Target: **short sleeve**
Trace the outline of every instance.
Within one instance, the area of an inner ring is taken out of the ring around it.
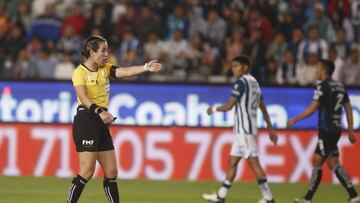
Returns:
[[[83,73],[80,68],[76,68],[73,73],[72,78],[73,86],[78,86],[82,85],[85,86],[85,79]]]
[[[109,78],[110,77],[111,69],[112,67],[116,67],[112,64],[108,63],[106,63],[104,69],[105,67],[106,77]]]
[[[239,100],[244,92],[245,92],[245,88],[246,88],[244,81],[240,80],[238,80],[233,86],[231,94],[231,97],[237,100]]]
[[[321,82],[319,83],[318,83],[314,92],[313,100],[318,101],[319,101],[323,100],[325,92],[324,85],[322,84],[325,84]]]

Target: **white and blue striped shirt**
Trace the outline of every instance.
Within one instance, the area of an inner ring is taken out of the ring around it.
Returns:
[[[257,111],[261,98],[261,91],[259,85],[257,81],[254,77],[249,74],[245,74],[239,78],[234,84],[232,90],[231,97],[235,99],[236,101],[234,129],[234,134],[247,134],[256,135],[257,131]]]

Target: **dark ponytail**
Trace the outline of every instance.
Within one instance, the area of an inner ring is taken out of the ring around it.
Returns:
[[[81,55],[85,57],[86,59],[89,58],[90,54],[90,51],[92,51],[96,52],[98,50],[99,46],[100,43],[105,42],[106,42],[106,39],[100,36],[90,36],[85,42],[85,43],[81,51]]]

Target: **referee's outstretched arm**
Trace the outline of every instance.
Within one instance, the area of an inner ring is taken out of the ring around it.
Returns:
[[[128,77],[137,75],[148,71],[151,72],[156,72],[161,70],[163,64],[157,63],[157,60],[151,60],[151,61],[147,63],[144,65],[138,66],[134,66],[123,68],[116,68],[112,70],[111,69],[112,75],[116,78]]]

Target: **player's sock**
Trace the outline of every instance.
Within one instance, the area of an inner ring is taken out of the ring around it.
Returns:
[[[354,188],[352,184],[351,179],[345,170],[341,165],[337,164],[333,169],[333,173],[334,172],[341,183],[345,188],[347,191],[351,199],[352,198],[357,197],[358,194],[357,193]]]
[[[108,199],[109,203],[119,203],[119,194],[117,184],[117,177],[109,179],[105,177],[103,183],[104,191]]]
[[[226,180],[225,180],[222,185],[218,192],[218,194],[217,194],[219,197],[224,199],[226,196],[228,191],[231,187],[232,183],[230,181]]]
[[[266,178],[261,178],[263,179],[258,179],[257,182],[259,186],[262,193],[264,199],[267,200],[273,200],[273,197],[270,189]]]
[[[67,202],[70,203],[76,203],[78,200],[87,182],[87,180],[79,175],[77,175],[77,176],[73,178],[72,183],[70,184],[68,196]]]
[[[320,167],[314,167],[312,171],[312,173],[309,188],[307,194],[305,196],[305,200],[311,200],[319,185],[321,181],[322,175],[322,168]]]

